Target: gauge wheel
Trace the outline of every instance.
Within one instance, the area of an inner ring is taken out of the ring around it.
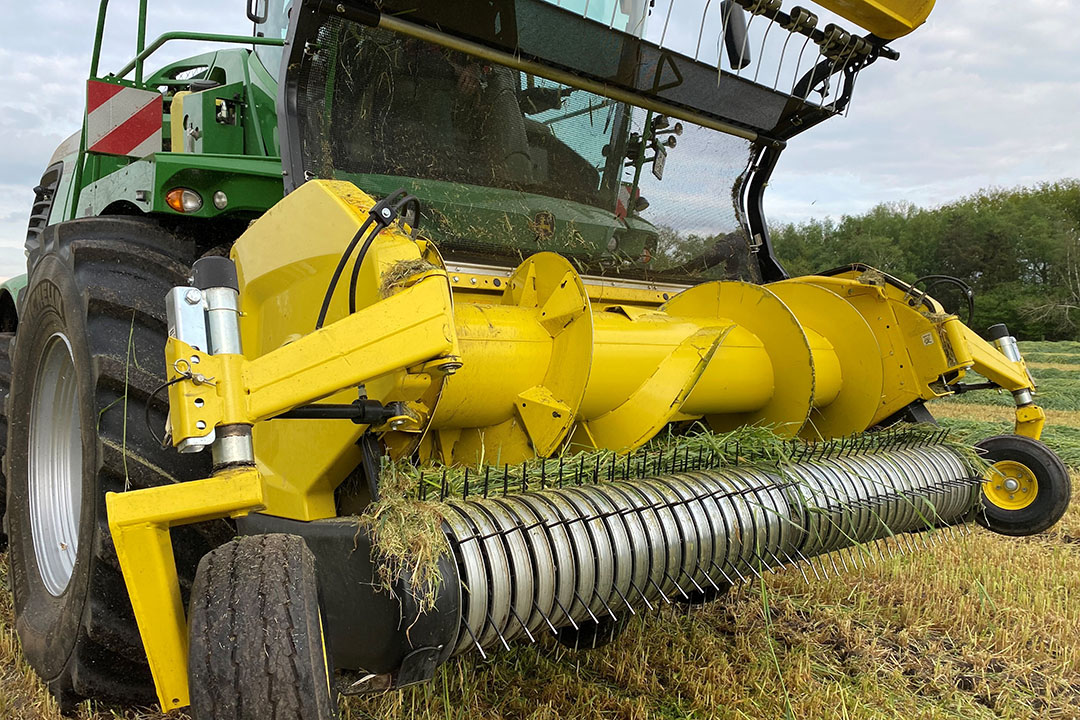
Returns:
[[[1040,533],[1054,525],[1063,515],[1068,507],[1071,495],[1071,483],[1069,474],[1064,464],[1056,454],[1040,441],[1017,435],[1003,435],[989,438],[977,444],[977,449],[989,465],[983,476],[981,510],[976,517],[978,522],[996,533],[1013,536],[1025,536]]]
[[[201,560],[192,594],[189,618],[189,678],[192,720],[266,720],[273,717],[294,720],[332,720],[337,717],[337,705],[331,685],[314,557],[301,536],[269,534],[240,537],[214,550]]]

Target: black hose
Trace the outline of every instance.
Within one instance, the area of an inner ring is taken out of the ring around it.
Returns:
[[[356,296],[359,274],[367,251],[378,234],[396,218],[403,208],[413,208],[416,217],[412,225],[412,236],[414,240],[417,235],[421,209],[419,201],[415,196],[407,195],[392,206],[393,213],[389,222],[377,220],[379,225],[369,236],[360,250],[354,262],[350,279],[349,294],[349,314],[356,312]],[[389,199],[396,197],[399,193],[395,193]]]
[[[369,212],[368,218],[353,237],[343,253],[329,283],[315,327],[316,330],[321,329],[325,322],[334,293],[346,266],[353,252],[373,224],[377,226],[367,236],[354,263],[350,281],[349,306],[349,314],[356,312],[356,302],[355,297],[360,269],[367,251],[378,234],[396,220],[402,207],[411,206],[415,209],[412,237],[416,239],[421,210],[419,201],[415,196],[408,194],[403,188],[396,191],[374,205]]]
[[[373,223],[373,218],[369,217],[353,237],[339,261],[327,289],[315,327],[316,330],[321,329],[324,324],[334,292],[350,256],[364,234]]]
[[[909,285],[909,302],[913,305],[917,305],[925,301],[933,288],[943,284],[951,284],[960,288],[966,299],[968,307],[968,316],[966,324],[971,325],[974,317],[974,292],[967,283],[953,276],[940,274],[933,274],[918,278]],[[912,293],[916,286],[925,282],[930,282],[918,295]]]
[[[350,279],[349,292],[349,314],[355,313],[357,309],[356,302],[356,295],[359,273],[365,256],[372,243],[382,230],[384,226],[379,225],[371,232],[361,248],[354,262]]]

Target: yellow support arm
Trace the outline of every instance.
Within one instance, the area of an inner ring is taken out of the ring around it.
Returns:
[[[968,327],[961,325],[966,347],[973,361],[972,370],[1010,392],[1025,390],[1034,391],[1035,385],[1022,359],[1017,362],[1010,360]],[[1037,404],[1020,404],[1016,409],[1015,434],[1039,439],[1045,423],[1045,413]]]
[[[171,337],[165,350],[170,382],[170,415],[174,445],[186,439],[205,437],[217,426],[260,422],[387,374],[424,363],[441,360],[450,365],[457,364],[457,344],[449,289],[444,273],[431,273],[409,288],[254,360],[228,355],[209,355]]]
[[[262,480],[256,470],[229,470],[208,479],[124,493],[106,493],[106,503],[110,529],[162,709],[166,712],[189,704],[187,624],[170,537],[171,527],[216,519],[241,516],[264,508]]]

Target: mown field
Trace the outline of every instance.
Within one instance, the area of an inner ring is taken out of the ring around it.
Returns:
[[[347,702],[342,717],[441,720],[476,718],[703,718],[965,718],[1080,718],[1080,503],[1076,503],[1060,524],[1039,538],[1006,539],[976,528],[963,537],[936,535],[919,540],[927,547],[911,555],[883,558],[871,566],[807,583],[797,570],[772,575],[712,605],[692,611],[666,609],[634,623],[615,644],[592,652],[573,653],[545,639],[537,646],[518,646],[487,661],[472,657],[447,665],[433,684],[386,696]],[[1080,343],[1024,343],[1049,419],[1045,438],[1074,469],[1080,470]],[[58,710],[32,672],[22,663],[11,623],[10,597],[0,592],[0,718],[59,719]],[[932,409],[959,435],[973,440],[1009,430],[1011,397],[985,392],[935,404]],[[85,720],[121,717],[149,720],[160,714],[85,704],[77,716]],[[1072,480],[1080,487],[1080,472]]]

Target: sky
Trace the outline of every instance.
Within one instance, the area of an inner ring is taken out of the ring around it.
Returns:
[[[927,24],[893,46],[902,53],[900,62],[880,61],[860,75],[851,111],[797,137],[782,156],[766,194],[766,212],[771,222],[793,222],[862,212],[880,203],[904,201],[924,206],[939,205],[989,187],[1011,187],[1080,176],[1080,77],[1075,68],[1080,55],[1074,36],[1080,24],[1080,3],[1067,0],[1031,0],[1022,4],[1002,0],[940,0]],[[22,248],[33,191],[56,146],[80,126],[97,3],[86,0],[49,0],[37,3],[0,0],[4,10],[0,33],[0,183],[0,279],[23,272]],[[187,0],[181,4],[150,0],[150,37],[175,29],[249,33],[242,1]],[[103,70],[119,68],[134,54],[135,0],[113,0],[103,54]],[[162,62],[194,54],[201,49],[188,43],[160,55]],[[692,7],[686,13],[696,28],[700,17]],[[658,1],[658,12],[669,0]]]

